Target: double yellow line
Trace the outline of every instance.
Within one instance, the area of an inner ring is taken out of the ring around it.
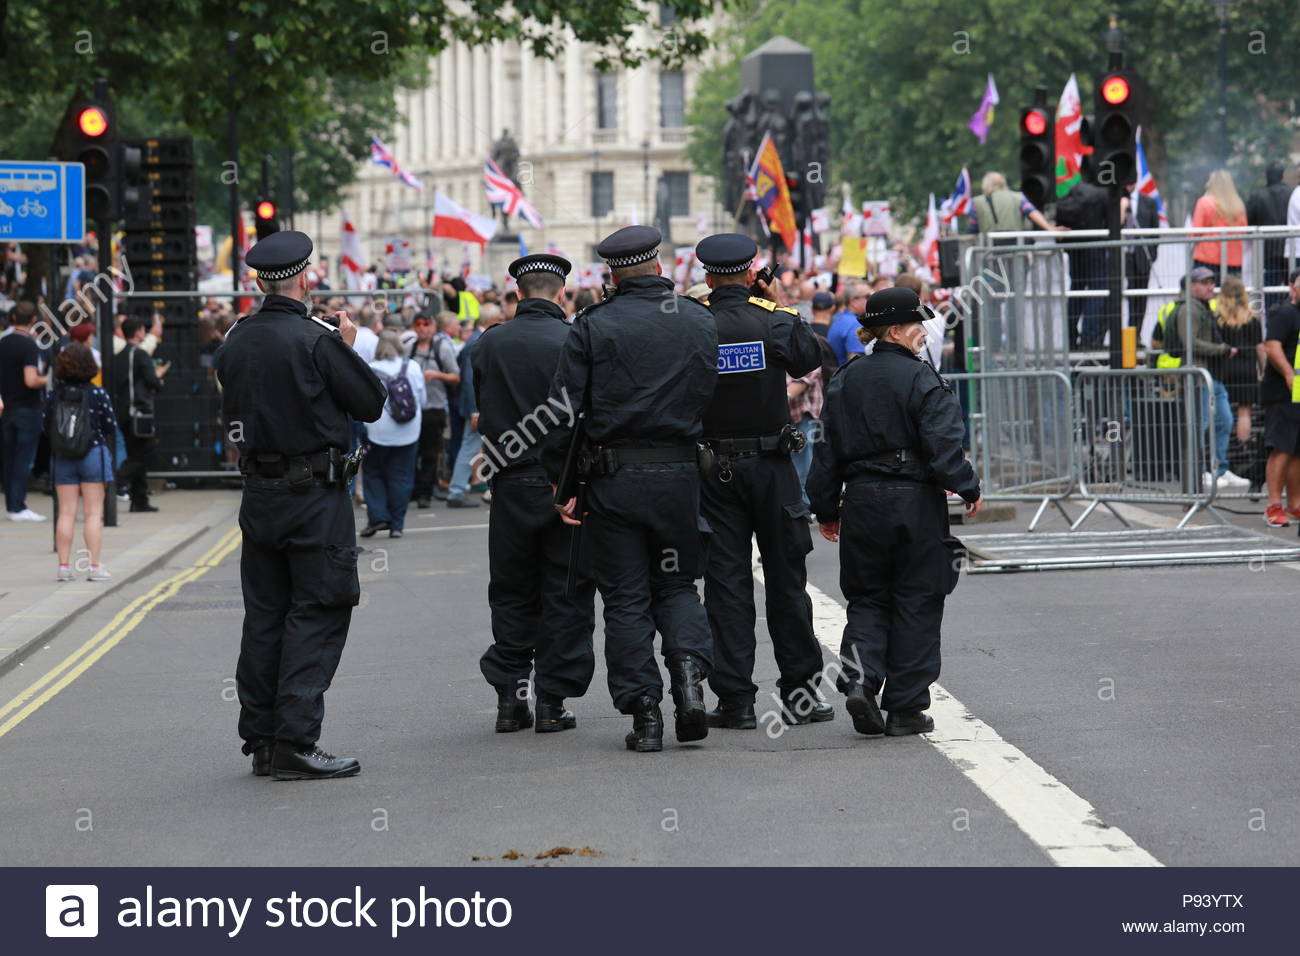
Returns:
[[[200,578],[226,558],[240,544],[240,529],[236,527],[229,531],[193,565],[162,582],[135,599],[83,645],[22,692],[0,708],[0,738],[6,734],[74,681],[139,625],[152,609],[176,594],[183,586]]]

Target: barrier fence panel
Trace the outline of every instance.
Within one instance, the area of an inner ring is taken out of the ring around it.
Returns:
[[[1222,522],[1212,505],[1219,484],[1213,426],[1213,380],[1205,369],[1186,366],[1173,369],[1127,369],[1081,368],[1073,372],[1077,450],[1076,456],[1078,496],[1089,503],[1071,528],[1079,528],[1098,507],[1104,505],[1127,527],[1130,523],[1111,506],[1113,502],[1189,505],[1177,527],[1183,528],[1195,514],[1205,510]]]
[[[978,469],[985,498],[992,501],[1035,501],[1040,502],[1029,529],[1036,527],[1049,506],[1055,505],[1069,521],[1069,516],[1059,504],[1073,492],[1075,483],[1073,406],[1069,376],[1057,371],[1018,370],[949,376],[963,394],[969,414],[971,456]]]
[[[964,287],[958,293],[960,316],[968,317],[966,350],[968,371],[989,372],[1011,369],[1069,370],[1109,363],[1110,304],[1107,295],[1108,251],[1121,246],[1122,325],[1137,329],[1138,365],[1201,368],[1211,375],[1208,436],[1219,458],[1215,479],[1214,497],[1259,498],[1264,488],[1266,459],[1260,386],[1267,364],[1263,345],[1267,312],[1289,297],[1288,274],[1300,264],[1300,229],[1293,227],[1219,227],[1208,228],[1124,230],[1118,243],[1101,231],[1000,233],[969,245],[962,258]],[[1198,265],[1216,276],[1209,323],[1184,278]],[[1105,458],[1091,443],[1080,442],[1079,454],[1095,470]],[[1143,403],[1141,414],[1171,414],[1172,403]],[[1128,422],[1139,433],[1157,426],[1139,417]],[[1198,477],[1189,471],[1179,479],[1191,482]],[[1091,483],[1105,484],[1093,473]]]

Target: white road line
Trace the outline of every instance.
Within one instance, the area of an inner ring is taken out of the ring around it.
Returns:
[[[1093,807],[970,712],[960,701],[936,683],[932,688],[931,716],[935,719],[935,731],[923,736],[1005,813],[1057,866],[1163,866],[1150,854],[1137,845],[1126,833],[1101,821]],[[806,588],[812,602],[816,637],[826,647],[838,655],[846,614],[844,606],[811,583]],[[755,577],[761,582],[761,566],[755,565]]]

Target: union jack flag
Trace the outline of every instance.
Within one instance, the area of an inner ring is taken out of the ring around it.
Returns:
[[[502,171],[491,158],[485,160],[484,167],[485,186],[488,202],[493,205],[501,206],[507,215],[518,215],[525,219],[533,228],[540,229],[544,227],[543,221],[536,209],[525,199],[522,189]]]
[[[407,185],[419,191],[423,190],[423,184],[417,177],[401,168],[393,155],[385,145],[376,138],[372,136],[371,147],[371,158],[374,163],[388,168]]]
[[[939,205],[943,223],[949,223],[961,216],[969,214],[972,200],[972,186],[969,171],[964,166],[958,177],[953,193]]]
[[[1158,211],[1158,219],[1160,227],[1167,227],[1169,223],[1165,207],[1146,159],[1145,153],[1141,143],[1141,128],[1138,127],[1136,139],[1137,181],[1135,191],[1143,199],[1154,202]]]

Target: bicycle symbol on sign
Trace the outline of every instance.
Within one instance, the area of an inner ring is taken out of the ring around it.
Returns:
[[[38,218],[45,218],[48,212],[48,208],[34,198],[28,197],[21,205],[18,210],[18,216],[25,217],[29,215],[33,215]]]

